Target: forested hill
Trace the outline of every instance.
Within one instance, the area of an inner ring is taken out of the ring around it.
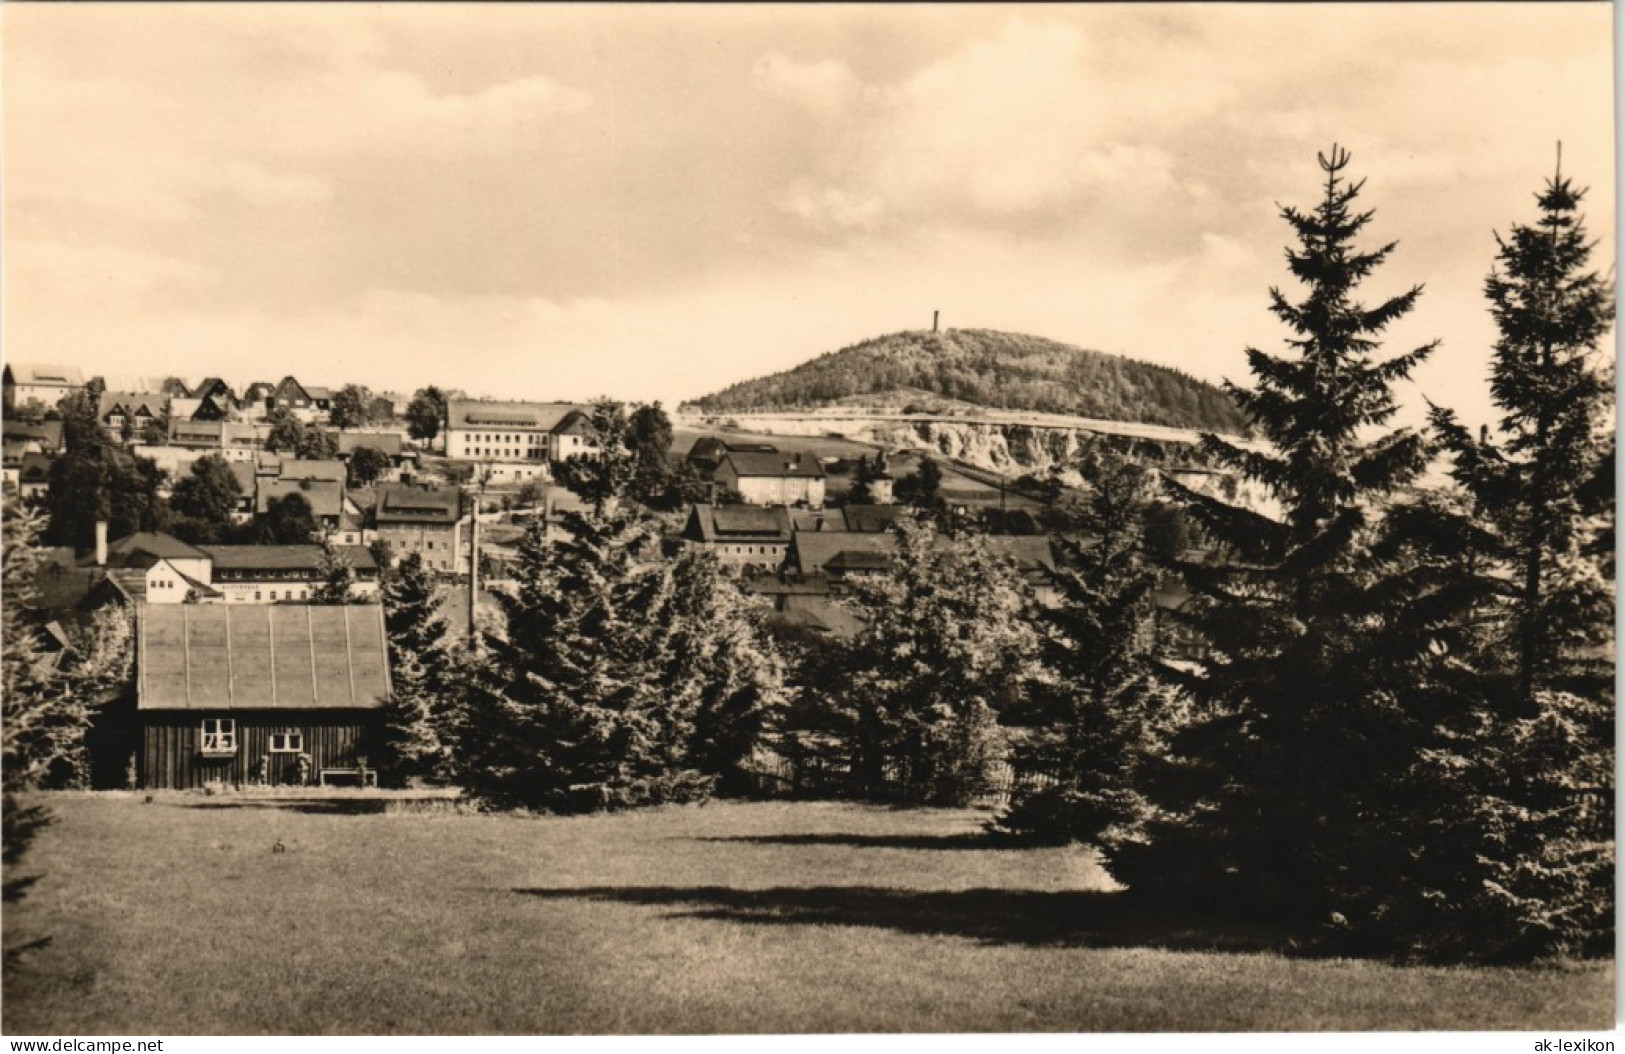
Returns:
[[[1246,419],[1223,390],[1179,371],[1032,336],[984,330],[948,330],[943,332],[909,331],[875,338],[819,357],[787,371],[743,382],[689,403],[686,408],[707,412],[809,409],[856,401],[874,403],[873,396],[897,393],[899,406],[932,395],[992,409],[1027,410],[1236,433],[1244,431]]]

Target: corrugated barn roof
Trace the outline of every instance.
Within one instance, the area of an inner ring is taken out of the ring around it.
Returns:
[[[180,605],[146,606],[140,613],[138,629],[138,708],[142,710],[309,709],[381,708],[390,690],[382,608],[378,605]]]

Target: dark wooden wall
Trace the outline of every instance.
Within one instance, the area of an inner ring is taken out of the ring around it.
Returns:
[[[370,765],[376,765],[380,714],[377,710],[235,711],[141,711],[142,732],[138,763],[140,785],[148,789],[191,789],[216,781],[239,786],[257,781],[260,759],[269,754],[271,734],[291,730],[303,733],[304,751],[312,756],[311,783],[315,784],[320,768],[355,767],[360,756],[368,756]],[[203,720],[207,718],[230,718],[236,720],[237,750],[230,758],[204,757],[200,752]],[[272,754],[269,783],[279,783],[294,778],[289,770],[296,765],[296,754]]]

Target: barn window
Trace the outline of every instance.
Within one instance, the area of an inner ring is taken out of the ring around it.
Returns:
[[[235,719],[207,718],[202,720],[202,732],[201,751],[206,754],[231,754],[237,750]]]
[[[274,732],[270,736],[270,751],[274,753],[303,753],[303,740],[302,733],[297,731]]]

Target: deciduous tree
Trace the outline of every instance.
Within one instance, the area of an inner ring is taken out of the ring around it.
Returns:
[[[845,716],[847,742],[856,776],[875,791],[922,803],[964,805],[985,790],[989,765],[1002,753],[995,725],[999,711],[1020,704],[1040,671],[1037,662],[1039,642],[1030,617],[1031,595],[1011,564],[975,535],[943,536],[925,521],[905,517],[894,524],[898,542],[892,573],[860,588],[858,603],[866,622],[852,649],[849,684],[828,694]]]
[[[434,386],[428,386],[417,391],[406,408],[405,417],[408,423],[408,432],[411,437],[423,441],[432,441],[442,432],[447,413],[447,400],[442,391]]]
[[[194,544],[213,544],[225,541],[233,530],[233,516],[243,496],[241,484],[228,462],[218,454],[211,454],[194,461],[189,472],[174,484],[170,499],[170,506],[176,518],[172,528],[176,536]]]
[[[329,423],[342,430],[361,427],[369,423],[371,407],[374,397],[369,388],[355,384],[347,384],[334,394],[329,412]]]

